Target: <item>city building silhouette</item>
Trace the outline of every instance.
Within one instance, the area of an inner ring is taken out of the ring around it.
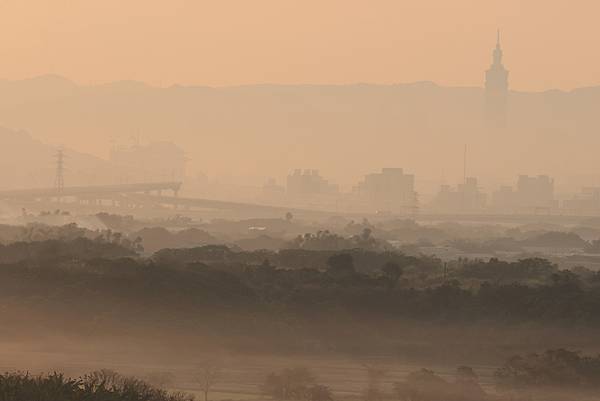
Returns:
[[[286,190],[289,195],[294,196],[316,195],[323,194],[331,194],[339,192],[337,185],[331,183],[321,176],[318,170],[310,169],[303,170],[297,168],[294,172],[288,175],[287,180]]]
[[[478,185],[477,178],[473,177],[465,177],[464,183],[458,184],[455,189],[448,185],[442,185],[440,190],[431,203],[430,207],[434,212],[449,213],[475,213],[482,212],[486,206],[486,195],[480,189]]]
[[[555,197],[554,183],[554,179],[546,175],[531,176],[525,175],[519,175],[516,188],[508,186],[502,186],[498,191],[494,192],[492,199],[492,207],[498,211],[517,213],[533,213],[546,212],[554,209],[558,206],[558,202]]]
[[[405,174],[402,168],[383,168],[380,173],[367,174],[364,178],[354,189],[354,193],[367,204],[370,208],[374,208],[379,211],[400,212],[415,212],[417,205],[417,194],[414,188],[415,177],[411,174]]]

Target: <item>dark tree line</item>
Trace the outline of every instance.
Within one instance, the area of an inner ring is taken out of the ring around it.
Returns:
[[[201,307],[213,307],[243,310],[266,311],[276,306],[280,313],[311,317],[337,310],[358,317],[389,317],[467,321],[490,319],[505,321],[557,321],[587,323],[600,323],[600,275],[587,271],[583,274],[560,270],[544,259],[527,259],[511,263],[492,259],[485,261],[457,261],[446,264],[428,257],[410,257],[399,253],[356,250],[338,253],[298,250],[275,253],[262,251],[250,252],[234,252],[225,247],[217,246],[177,250],[165,250],[148,259],[137,257],[132,250],[113,241],[80,239],[70,241],[50,241],[14,244],[0,247],[0,286],[4,296],[11,294],[25,299],[51,293],[53,301],[70,300],[80,297],[87,303],[109,299],[115,302],[152,304],[159,303],[162,309],[175,305],[183,311]]]

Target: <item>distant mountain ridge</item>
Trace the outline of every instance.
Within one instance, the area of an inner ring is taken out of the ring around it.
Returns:
[[[325,176],[348,187],[363,175],[388,166],[397,166],[417,175],[417,182],[456,183],[462,175],[462,156],[464,145],[468,146],[468,174],[480,176],[481,185],[493,187],[499,183],[511,183],[517,173],[556,175],[558,181],[573,187],[596,180],[600,183],[595,149],[600,145],[600,87],[579,88],[571,91],[511,92],[509,102],[509,129],[505,131],[489,129],[483,119],[483,89],[475,87],[443,87],[430,82],[392,85],[252,85],[216,88],[197,86],[152,87],[135,81],[125,81],[93,86],[82,86],[57,76],[46,76],[22,81],[0,81],[0,125],[28,131],[35,137],[49,143],[64,143],[80,151],[106,158],[111,137],[124,142],[134,135],[147,140],[170,140],[185,148],[190,161],[188,170],[192,175],[199,171],[221,176],[240,176],[242,183],[258,184],[269,175],[281,179],[293,168],[319,168]]]
[[[122,86],[162,90],[177,88],[219,90],[227,90],[245,88],[267,88],[272,87],[295,88],[319,88],[368,87],[425,87],[455,89],[483,89],[483,86],[447,86],[439,84],[433,81],[426,80],[422,81],[406,82],[390,84],[383,84],[364,82],[360,82],[344,84],[296,84],[274,83],[241,84],[237,85],[222,86],[192,85],[175,84],[165,87],[152,85],[142,81],[132,80],[121,80],[95,84],[85,85],[79,84],[63,76],[55,74],[46,74],[23,79],[15,80],[0,79],[0,88],[5,89],[10,87],[17,88],[29,87],[38,92],[43,87],[53,87],[59,90],[79,88],[96,88]],[[529,91],[510,89],[514,93],[538,94],[551,93],[569,93],[585,91],[596,91],[600,90],[600,85],[590,85],[567,90],[556,88],[550,88],[539,91]]]

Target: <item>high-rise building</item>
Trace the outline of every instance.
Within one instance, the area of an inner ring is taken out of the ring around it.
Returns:
[[[414,175],[409,174],[405,174],[402,168],[383,168],[381,173],[375,173],[366,175],[363,181],[358,184],[354,189],[356,195],[371,208],[375,208],[380,211],[402,212],[407,213],[413,213],[417,206],[417,195],[414,189]]]
[[[592,214],[596,215],[600,210],[600,187],[583,187],[580,194],[578,194],[572,199],[565,200],[563,203],[564,210],[569,213],[580,214]]]
[[[476,177],[466,177],[464,183],[460,184],[455,188],[445,185],[441,187],[439,192],[433,200],[430,206],[433,211],[445,213],[472,213],[481,212],[486,207],[486,195],[480,191]]]
[[[508,112],[508,78],[509,72],[504,66],[502,61],[503,57],[503,53],[500,42],[500,31],[498,31],[497,42],[496,47],[493,53],[493,61],[491,67],[486,71],[485,90],[485,116],[489,125],[494,127],[501,128],[507,126]]]
[[[338,187],[334,184],[330,183],[320,175],[318,170],[304,170],[296,169],[293,173],[288,175],[286,190],[289,195],[294,196],[316,195],[338,193]]]
[[[493,194],[493,200],[492,204],[494,209],[522,213],[534,213],[546,211],[554,209],[558,206],[554,193],[554,180],[550,177],[546,175],[533,176],[519,175],[516,190],[511,187],[502,187]]]
[[[555,206],[554,187],[554,180],[550,177],[546,175],[532,176],[520,175],[517,184],[517,193],[519,197],[519,200],[523,206],[531,208],[550,208]]]

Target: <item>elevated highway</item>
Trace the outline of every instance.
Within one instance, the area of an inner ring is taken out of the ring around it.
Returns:
[[[154,192],[159,194],[163,191],[172,191],[173,195],[177,196],[182,184],[181,182],[158,182],[154,183],[141,183],[127,184],[88,186],[65,187],[61,189],[53,188],[26,189],[8,190],[0,191],[0,200],[25,200],[70,197],[90,197],[117,194],[149,193]]]
[[[356,219],[364,217],[375,220],[382,218],[410,218],[418,221],[431,223],[449,221],[472,223],[503,224],[509,225],[541,222],[559,224],[575,225],[594,220],[600,222],[600,215],[583,215],[564,211],[558,213],[502,214],[485,213],[475,214],[432,214],[425,211],[401,215],[380,216],[374,213],[344,212],[293,207],[278,206],[210,199],[178,197],[182,182],[157,182],[153,183],[142,183],[90,186],[65,187],[60,191],[54,188],[4,190],[0,192],[0,201],[7,202],[16,207],[34,210],[49,210],[58,208],[84,212],[111,211],[118,213],[155,215],[163,213],[171,214],[176,213],[195,215],[203,217],[242,218],[281,217],[290,212],[298,217],[320,219],[338,215],[342,215]]]
[[[52,210],[57,208],[83,212],[112,211],[116,213],[155,215],[163,213],[172,213],[193,214],[209,217],[245,218],[254,217],[282,217],[288,212],[292,212],[295,216],[310,217],[316,218],[326,216],[330,216],[338,213],[305,209],[218,200],[195,198],[183,198],[178,196],[182,182],[157,182],[155,183],[142,183],[111,185],[65,187],[61,190],[50,188],[7,190],[0,191],[0,201],[8,202],[16,207],[31,210]]]

